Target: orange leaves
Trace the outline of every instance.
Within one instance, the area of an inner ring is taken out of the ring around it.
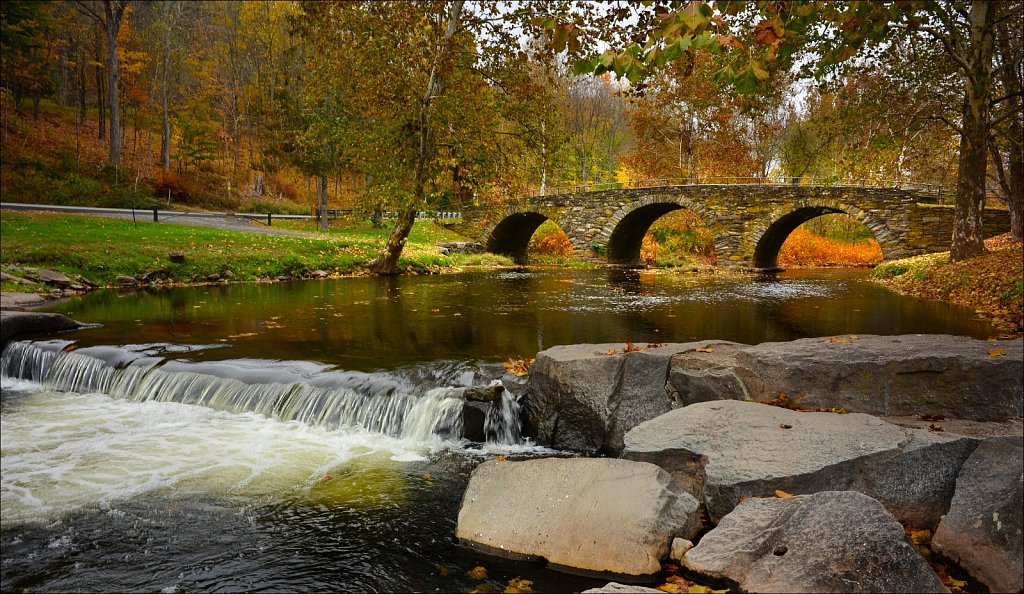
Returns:
[[[825,341],[826,343],[837,344],[848,344],[853,342],[859,339],[859,335],[850,335],[846,337],[840,337],[836,336],[830,337]]]
[[[835,240],[820,236],[798,227],[787,239],[780,250],[777,260],[779,265],[784,267],[834,265],[838,264],[853,265],[870,265],[882,261],[881,249],[876,240],[849,242]]]
[[[518,376],[525,376],[529,374],[529,368],[533,363],[535,359],[527,359],[511,357],[503,363],[504,369],[508,372]]]
[[[793,495],[783,490],[778,489],[774,491],[774,498],[784,499],[792,497]]]
[[[988,357],[1003,357],[1006,355],[1006,351],[1001,348],[995,348],[997,349],[992,349],[988,351]]]
[[[644,350],[654,349],[663,347],[665,343],[649,343],[645,346],[639,346],[627,340],[625,347],[620,351],[614,348],[608,350],[599,354],[610,356],[632,352],[636,352]]]
[[[470,570],[466,574],[470,579],[477,580],[481,580],[487,577],[487,569],[481,566],[477,566]]]

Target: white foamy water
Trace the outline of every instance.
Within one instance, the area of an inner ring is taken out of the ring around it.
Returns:
[[[0,418],[0,449],[3,461],[0,483],[0,514],[4,525],[28,521],[45,521],[59,514],[89,507],[103,507],[151,492],[165,491],[182,494],[239,495],[256,498],[290,496],[344,500],[349,497],[340,490],[366,487],[351,480],[343,484],[333,479],[339,475],[351,476],[372,467],[372,473],[392,472],[399,461],[422,460],[434,450],[449,445],[436,436],[424,435],[419,440],[399,439],[361,429],[327,429],[298,422],[270,419],[255,413],[226,412],[181,403],[152,401],[132,402],[101,395],[42,390],[27,396]]]

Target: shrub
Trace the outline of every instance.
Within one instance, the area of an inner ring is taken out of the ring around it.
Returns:
[[[571,257],[573,253],[573,247],[568,237],[557,224],[548,220],[539,227],[531,238],[528,250],[530,255],[550,257]]]
[[[190,198],[196,195],[196,189],[194,184],[191,180],[180,175],[172,171],[165,171],[161,170],[157,175],[155,182],[154,189],[155,196],[159,198],[167,198],[169,193],[171,199],[181,199]]]

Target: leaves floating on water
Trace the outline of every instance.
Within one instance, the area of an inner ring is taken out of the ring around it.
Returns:
[[[518,376],[524,376],[529,374],[529,368],[533,363],[535,359],[512,358],[511,356],[503,365],[508,372]]]
[[[504,594],[528,594],[533,592],[532,587],[532,581],[518,578],[512,578],[504,590]]]
[[[484,580],[487,576],[487,569],[481,566],[477,566],[470,570],[466,574],[468,578],[475,580]]]

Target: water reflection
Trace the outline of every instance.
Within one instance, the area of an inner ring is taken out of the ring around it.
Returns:
[[[103,327],[73,334],[80,344],[172,343],[229,345],[233,348],[189,353],[190,358],[211,359],[248,357],[319,361],[358,371],[389,368],[437,359],[499,361],[513,355],[527,356],[557,344],[613,342],[675,342],[714,338],[749,343],[848,333],[866,334],[943,333],[985,337],[994,334],[989,325],[973,319],[967,309],[900,296],[865,280],[866,272],[845,270],[786,272],[774,278],[729,278],[626,269],[580,271],[514,270],[417,277],[358,278],[273,284],[229,285],[125,293],[98,291],[53,308],[83,321],[103,323]]]

